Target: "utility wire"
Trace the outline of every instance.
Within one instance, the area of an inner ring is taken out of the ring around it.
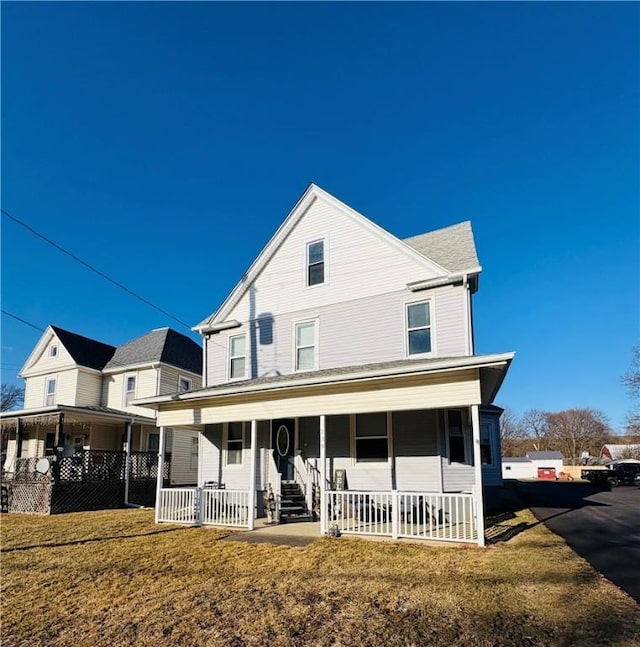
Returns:
[[[1,313],[12,318],[43,333],[44,329],[9,312],[1,308]]]
[[[98,269],[37,231],[29,225],[22,221],[5,210],[0,208],[1,213],[39,238],[70,257],[109,282],[123,290],[135,298],[178,323],[190,331],[192,330],[190,325],[174,316],[128,288]],[[19,320],[19,318],[8,314]]]

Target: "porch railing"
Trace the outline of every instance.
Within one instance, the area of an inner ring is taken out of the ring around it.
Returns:
[[[249,528],[252,520],[251,500],[250,491],[204,488],[163,488],[160,492],[160,497],[157,503],[157,522],[182,523],[196,525],[214,525]]]
[[[356,491],[327,491],[326,496],[326,508],[324,512],[327,516],[329,530],[333,526],[342,534],[385,536],[446,541],[476,543],[478,538],[475,501],[472,494],[462,493],[443,494],[432,493],[388,491],[384,492]]]

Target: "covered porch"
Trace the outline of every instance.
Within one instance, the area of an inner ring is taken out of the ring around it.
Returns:
[[[278,522],[291,505],[289,492],[296,487],[307,515],[320,522],[320,533],[421,539],[484,544],[482,473],[487,467],[486,457],[500,448],[481,431],[483,416],[490,416],[483,406],[491,403],[507,371],[512,355],[502,355],[441,360],[409,361],[259,379],[207,388],[189,395],[149,399],[143,403],[158,409],[161,457],[167,428],[190,426],[200,431],[198,486],[194,488],[164,488],[158,480],[156,522],[207,524],[253,529],[257,519],[268,515]]]

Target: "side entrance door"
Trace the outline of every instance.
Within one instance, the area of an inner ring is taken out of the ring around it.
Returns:
[[[295,419],[279,419],[272,421],[272,446],[274,459],[278,470],[283,480],[294,480],[295,431]]]

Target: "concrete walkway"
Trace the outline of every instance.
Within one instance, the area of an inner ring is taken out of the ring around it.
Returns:
[[[283,545],[297,547],[302,547],[310,544],[321,537],[319,522],[307,522],[267,525],[264,522],[256,525],[256,528],[252,531],[244,531],[232,534],[224,538],[224,541],[239,541],[249,543],[267,543],[277,545]]]

